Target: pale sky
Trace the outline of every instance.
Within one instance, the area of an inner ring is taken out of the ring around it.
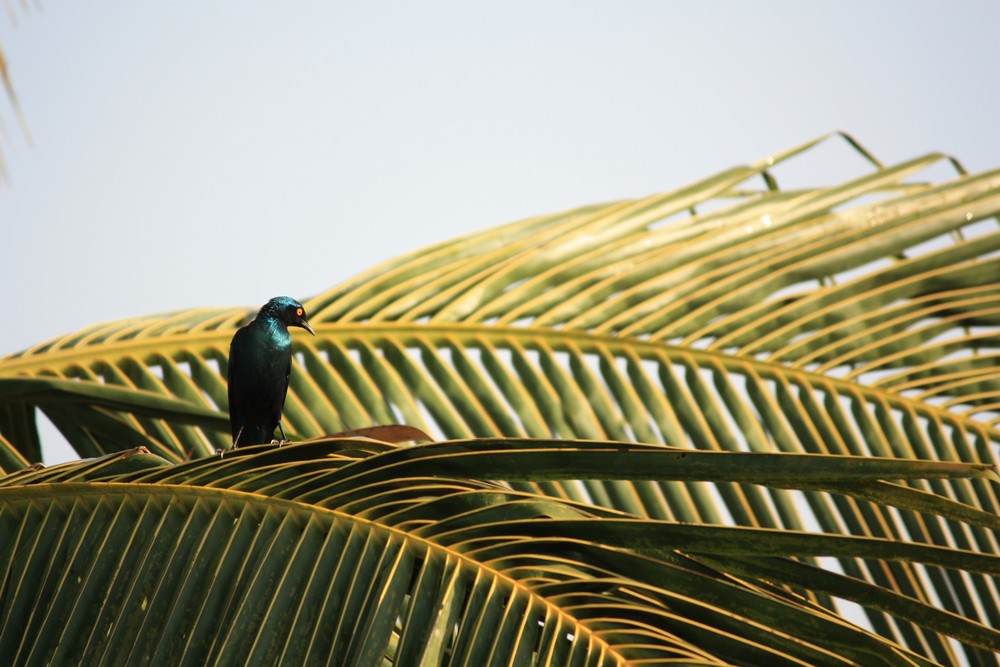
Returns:
[[[972,172],[1000,167],[1000,1],[756,2],[567,0],[485,2],[284,2],[45,0],[40,11],[15,1],[17,25],[0,12],[0,40],[34,143],[28,146],[5,99],[0,100],[1,142],[12,183],[0,193],[0,287],[4,301],[0,356],[99,321],[187,307],[223,305],[258,306],[273,295],[311,296],[382,260],[456,235],[537,214],[669,189],[838,129],[849,131],[887,163],[934,151],[953,154]],[[801,172],[842,180],[861,169],[843,146],[831,146]]]

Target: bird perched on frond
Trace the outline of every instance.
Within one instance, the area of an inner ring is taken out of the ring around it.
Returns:
[[[253,320],[236,332],[231,342],[228,371],[228,395],[233,447],[271,442],[276,428],[280,429],[282,442],[286,440],[281,421],[282,411],[287,391],[291,367],[292,349],[288,326],[301,327],[315,335],[301,303],[290,297],[274,297],[264,305]]]

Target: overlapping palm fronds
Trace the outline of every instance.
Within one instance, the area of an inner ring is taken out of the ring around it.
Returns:
[[[991,635],[975,633],[1000,624],[997,583],[991,568],[889,555],[901,545],[990,559],[1000,553],[995,526],[983,517],[1000,514],[996,482],[976,476],[948,481],[906,475],[862,483],[818,484],[834,457],[994,465],[1000,437],[1000,253],[1000,171],[966,175],[951,159],[935,154],[888,167],[846,137],[870,167],[855,178],[828,187],[782,190],[778,177],[821,140],[650,198],[584,207],[476,233],[397,258],[305,302],[318,336],[297,341],[284,425],[302,439],[374,424],[407,423],[440,438],[526,438],[638,442],[702,452],[795,455],[810,483],[777,484],[746,477],[533,474],[484,477],[508,480],[509,491],[606,518],[604,511],[675,526],[688,523],[716,537],[734,526],[779,546],[777,535],[823,534],[857,549],[805,550],[774,563],[775,554],[679,552],[703,566],[817,609],[834,609],[833,597],[860,602],[874,631],[905,651],[942,663],[995,664]],[[43,409],[83,456],[97,456],[140,444],[170,463],[201,457],[227,445],[225,368],[229,338],[251,311],[216,308],[99,325],[0,360],[0,466],[11,472],[39,458],[33,408]],[[935,184],[917,181],[922,171],[954,165],[955,177]],[[694,628],[685,625],[683,641],[704,649]],[[602,450],[605,470],[615,470],[616,452]],[[650,557],[662,565],[673,558],[662,548]],[[635,555],[637,545],[612,546]]]
[[[907,505],[908,490],[881,482],[882,478],[932,477],[943,482],[994,475],[989,466],[885,459],[852,460],[811,456],[731,454],[609,442],[480,439],[401,448],[364,439],[311,441],[286,447],[260,446],[177,465],[142,450],[0,478],[0,530],[11,536],[0,548],[7,583],[0,651],[18,662],[110,664],[197,662],[366,665],[389,664],[663,664],[678,660],[691,664],[932,664],[910,650],[843,622],[827,610],[782,588],[781,584],[823,591],[841,589],[848,580],[791,558],[848,553],[1000,575],[1000,557],[877,539],[655,521],[502,487],[486,477],[540,480],[571,478],[738,480],[805,488],[817,485],[864,498],[866,489],[882,486],[884,502]],[[858,595],[896,614],[986,648],[1000,642],[1000,632],[870,585]],[[1000,520],[938,497],[925,497],[925,508],[973,525],[997,529]]]

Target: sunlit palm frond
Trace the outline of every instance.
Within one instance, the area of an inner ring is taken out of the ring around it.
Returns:
[[[305,302],[318,337],[295,337],[296,357],[283,423],[299,438],[375,424],[406,423],[446,439],[496,436],[637,441],[719,452],[826,454],[994,464],[1000,439],[999,331],[1000,171],[965,175],[958,164],[937,153],[886,167],[844,134],[840,136],[865,159],[865,172],[829,187],[779,188],[797,159],[819,149],[819,140],[665,193],[544,216],[465,236],[396,258]],[[6,397],[0,424],[8,449],[4,470],[38,459],[32,407],[41,407],[86,456],[140,443],[169,460],[202,456],[229,445],[223,416],[226,406],[226,360],[231,333],[252,313],[249,309],[205,309],[103,324],[0,360],[0,377],[43,378],[87,387],[87,400],[54,400],[51,393]],[[960,553],[1000,554],[995,530],[926,501],[933,495],[973,513],[1000,514],[997,486],[986,479],[910,479],[903,485],[868,485],[848,495],[823,486],[763,487],[741,480],[700,481],[637,478],[568,480],[512,478],[513,488],[659,520],[789,531],[811,531],[956,549]],[[873,565],[865,557],[839,554],[834,566],[864,587],[878,587],[985,626],[1000,626],[997,586],[991,574],[895,561]],[[957,654],[944,638],[897,607],[893,610],[869,596],[868,619],[878,633],[946,664]],[[765,580],[789,583],[821,575],[816,558],[807,555],[782,578],[758,572]],[[956,174],[938,183],[919,182],[921,172],[950,168]],[[832,593],[819,586],[804,593],[814,604],[829,606]],[[963,651],[972,664],[994,664],[970,645]],[[906,490],[908,501],[889,510],[885,496]],[[871,593],[842,583],[840,597],[852,599]],[[156,394],[168,402],[149,410]]]
[[[15,538],[0,545],[0,569],[10,583],[0,627],[3,654],[27,661],[273,662],[371,665],[385,659],[410,664],[576,664],[622,664],[627,661],[697,664],[931,664],[900,646],[839,621],[834,615],[773,583],[811,588],[789,556],[871,552],[870,558],[911,560],[970,571],[1000,573],[1000,559],[900,543],[887,550],[879,540],[693,526],[672,522],[637,521],[627,515],[513,490],[480,479],[496,475],[541,480],[573,477],[634,479],[745,478],[748,470],[726,456],[617,443],[464,441],[401,449],[366,439],[248,448],[224,457],[177,464],[137,451],[0,479],[0,526]],[[819,460],[786,455],[787,464],[756,468],[762,484],[828,483],[846,488],[876,483],[883,475],[951,479],[996,474],[981,465],[872,460],[862,468],[843,465],[831,480],[823,478]],[[859,598],[982,647],[1000,647],[997,631],[871,586]],[[814,587],[844,589],[819,570]],[[981,515],[971,520],[995,526],[997,518]],[[947,512],[951,502],[939,497],[934,502]],[[101,547],[126,540],[124,550]]]

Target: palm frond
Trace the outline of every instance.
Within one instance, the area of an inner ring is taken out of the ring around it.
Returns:
[[[492,437],[634,441],[713,453],[809,455],[845,457],[994,465],[1000,443],[1000,313],[996,305],[1000,290],[1000,170],[968,175],[949,157],[933,154],[886,166],[851,138],[835,134],[864,159],[866,171],[839,184],[782,190],[782,173],[829,136],[665,193],[543,216],[462,237],[387,262],[305,302],[318,336],[298,338],[284,424],[300,439],[378,424],[408,423],[436,438]],[[170,462],[207,455],[227,446],[225,377],[229,340],[250,309],[202,309],[101,324],[0,360],[0,383],[44,379],[46,387],[28,392],[0,384],[1,466],[16,471],[39,456],[33,409],[41,408],[86,457],[141,444]],[[995,527],[981,517],[1000,514],[996,484],[986,478],[916,478],[762,486],[746,478],[716,476],[709,482],[676,477],[532,478],[508,473],[513,490],[654,520],[792,533],[807,531],[876,541],[907,541],[961,553],[1000,554]],[[795,587],[820,565],[843,577],[841,598],[867,600],[868,619],[877,633],[923,656],[949,663],[956,649],[930,626],[912,620],[913,614],[869,593],[871,586],[990,628],[1000,626],[999,596],[993,575],[901,560],[876,564],[846,550],[835,557],[805,554],[783,579],[763,577],[769,556],[759,556],[761,578]],[[810,604],[832,609],[830,586],[801,591]],[[956,176],[935,184],[918,180],[923,172],[953,167]],[[970,664],[994,664],[973,640],[963,652]],[[734,571],[747,566],[730,554],[697,555],[731,563]]]
[[[437,466],[457,452],[486,457],[502,468],[540,469],[524,476],[537,480],[568,477],[677,478],[678,451],[608,443],[470,441],[401,448],[368,440],[326,440],[284,447],[254,446],[226,456],[174,464],[141,450],[0,479],[0,527],[14,538],[0,546],[0,567],[8,584],[0,625],[0,649],[15,660],[128,662],[133,660],[371,664],[402,659],[405,663],[552,664],[619,664],[642,659],[654,665],[680,659],[690,664],[931,664],[890,641],[851,626],[776,582],[809,588],[789,556],[863,553],[866,557],[915,560],[967,571],[1000,573],[999,556],[959,554],[926,546],[896,543],[888,550],[877,540],[717,527],[708,532],[676,522],[638,520],[619,513],[514,490],[464,476],[473,466],[458,466],[459,476]],[[1000,632],[881,588],[875,603],[892,613],[990,649],[1000,649]],[[981,465],[875,461],[892,476],[946,475],[949,480],[991,473]],[[636,455],[646,464],[625,475],[619,460]],[[843,470],[843,478],[865,483],[873,470]],[[798,457],[814,473],[799,476],[808,483],[823,467]],[[779,465],[773,471],[781,485],[790,481]],[[817,578],[816,587],[846,589]],[[124,550],[102,548],[109,542],[128,544]],[[777,628],[796,628],[794,638]],[[499,471],[486,465],[484,478]]]

